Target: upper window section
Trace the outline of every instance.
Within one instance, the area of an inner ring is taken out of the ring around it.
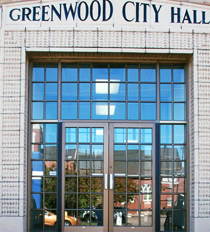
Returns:
[[[58,64],[34,64],[32,78],[32,120],[116,120],[132,120],[136,121],[141,120],[149,121],[154,120],[170,121],[173,120],[182,121],[186,119],[186,91],[184,70],[184,66],[178,65],[137,64],[97,63],[90,64],[86,63],[61,63],[60,73],[58,73]]]

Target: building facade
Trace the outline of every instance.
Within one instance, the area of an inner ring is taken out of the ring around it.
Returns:
[[[210,3],[198,1],[134,1],[89,0],[85,1],[6,1],[1,4],[0,13],[0,227],[2,231],[102,231],[106,232],[129,231],[209,231],[210,223],[210,167],[210,102],[209,98],[210,86]]]

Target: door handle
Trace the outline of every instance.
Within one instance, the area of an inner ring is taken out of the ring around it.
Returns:
[[[104,174],[104,189],[107,190],[108,188],[108,174]]]
[[[113,190],[114,186],[114,174],[110,174],[110,190]]]

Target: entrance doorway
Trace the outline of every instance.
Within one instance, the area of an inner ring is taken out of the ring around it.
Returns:
[[[64,231],[68,232],[75,231],[107,231],[111,232],[124,231],[155,231],[155,183],[154,179],[155,169],[155,128],[153,123],[63,123],[63,133],[62,156],[62,220]],[[71,222],[74,218],[75,222]]]

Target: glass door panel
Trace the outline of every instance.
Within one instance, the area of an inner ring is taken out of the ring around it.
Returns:
[[[65,124],[64,128],[65,140],[63,145],[64,151],[63,159],[64,165],[63,183],[64,195],[63,203],[64,225],[64,231],[78,231],[82,230],[89,231],[104,231],[104,228],[107,228],[107,211],[108,205],[103,205],[107,197],[107,186],[104,186],[104,173],[108,173],[107,166],[108,161],[107,156],[107,125],[99,124],[80,124]]]
[[[155,190],[153,177],[155,164],[154,155],[154,130],[153,125],[133,124],[118,124],[116,123],[111,125],[110,143],[109,154],[110,161],[109,165],[110,169],[110,181],[109,204],[109,231],[135,231],[154,231],[155,226],[154,223],[154,202]]]

